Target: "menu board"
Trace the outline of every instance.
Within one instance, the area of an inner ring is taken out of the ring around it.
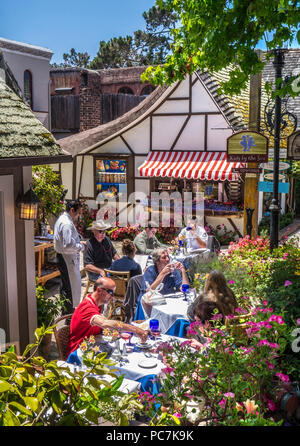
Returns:
[[[122,160],[96,160],[96,180],[97,192],[102,192],[108,195],[117,195],[121,192],[120,189],[120,185],[122,185],[121,189],[122,191],[126,190],[127,179],[126,170],[126,161]]]

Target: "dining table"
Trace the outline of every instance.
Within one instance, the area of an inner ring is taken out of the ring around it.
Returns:
[[[183,339],[178,337],[161,334],[159,336],[148,339],[146,344],[140,344],[139,338],[133,335],[131,338],[130,343],[126,344],[126,340],[118,339],[120,350],[123,354],[125,343],[126,353],[121,356],[115,356],[116,345],[114,340],[109,343],[113,349],[110,359],[115,361],[114,369],[117,369],[116,374],[124,376],[125,384],[133,391],[149,392],[155,394],[159,392],[159,384],[158,377],[166,366],[162,360],[159,352],[155,353],[155,349],[160,343],[165,342],[171,343],[177,342],[182,343]],[[67,360],[67,364],[76,366],[78,370],[87,369],[82,362],[83,354],[82,350],[79,348],[70,354]],[[101,335],[95,337],[96,344],[102,342]],[[136,387],[131,383],[136,383]]]
[[[188,292],[187,297],[181,292],[176,292],[172,294],[164,295],[165,303],[153,305],[148,305],[142,298],[139,300],[135,316],[135,320],[155,319],[159,321],[159,329],[162,334],[173,335],[181,338],[185,336],[185,329],[190,324],[187,313],[189,306],[195,298],[196,295],[194,289]]]

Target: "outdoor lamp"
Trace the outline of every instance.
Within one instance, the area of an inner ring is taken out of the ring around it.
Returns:
[[[21,197],[17,199],[17,205],[19,208],[19,218],[25,220],[33,220],[37,219],[38,211],[38,204],[40,201],[30,186],[29,190]]]

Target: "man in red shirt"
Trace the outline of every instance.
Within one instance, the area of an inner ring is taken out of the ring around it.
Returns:
[[[148,336],[148,331],[143,330],[138,327],[114,320],[109,320],[101,314],[103,309],[104,304],[109,303],[113,296],[116,288],[115,282],[111,279],[107,277],[101,277],[94,283],[94,291],[92,294],[88,294],[84,300],[79,304],[74,313],[71,320],[69,337],[67,351],[67,356],[79,347],[84,338],[88,338],[92,335],[97,335],[101,333],[102,329],[115,329],[119,331],[132,332],[141,338],[142,342],[145,342]]]

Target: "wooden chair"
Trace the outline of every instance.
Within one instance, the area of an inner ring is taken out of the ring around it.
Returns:
[[[248,337],[246,333],[246,329],[249,328],[247,324],[247,322],[252,316],[251,312],[246,314],[243,314],[235,316],[234,317],[230,319],[226,318],[225,323],[226,330],[235,338],[235,341],[236,345],[244,345],[248,343]]]
[[[14,346],[15,348],[15,354],[18,356],[20,356],[20,346],[19,341],[13,341],[15,342],[10,342],[6,343],[3,345],[0,344],[0,353],[4,352],[3,353],[8,351],[11,346]]]
[[[87,270],[85,270],[86,275],[87,283],[83,296],[82,295],[81,301],[85,298],[88,292],[90,287],[92,286],[90,285],[94,285],[95,281],[91,280],[89,277]]]
[[[55,326],[53,329],[56,342],[59,354],[61,360],[65,361],[68,358],[66,357],[67,351],[67,347],[68,339],[70,331],[70,325],[65,325],[65,324],[60,327],[56,326],[62,321],[64,321],[67,319],[72,318],[72,314],[68,314],[60,317],[53,322],[53,326],[54,324]]]
[[[112,319],[117,320],[124,321],[125,317],[124,299],[126,294],[127,287],[130,277],[130,272],[128,271],[123,272],[104,269],[106,276],[110,277],[115,282],[116,286],[116,290],[114,296],[109,305],[108,312],[108,319]]]

